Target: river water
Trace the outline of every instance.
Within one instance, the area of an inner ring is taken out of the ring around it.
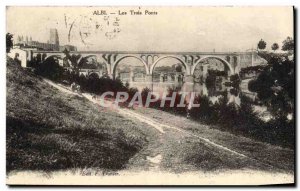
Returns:
[[[240,89],[236,90],[231,87],[227,87],[223,84],[219,84],[214,87],[212,87],[208,88],[205,83],[196,83],[162,82],[131,82],[130,87],[136,88],[141,92],[145,87],[149,88],[152,92],[156,92],[160,94],[163,92],[168,92],[169,89],[175,89],[179,91],[180,92],[193,92],[197,95],[203,96],[207,96],[210,100],[210,101],[214,103],[224,96],[224,95],[227,96],[228,102],[231,102],[240,105],[241,101],[241,94],[242,94],[248,97],[252,100],[254,101],[256,98],[256,94],[252,92],[249,91],[248,88],[247,84],[243,83],[241,84]]]
[[[258,105],[256,102],[258,99],[256,93],[248,91],[248,82],[251,80],[249,79],[242,81],[239,88],[235,89],[232,87],[228,87],[223,84],[225,83],[220,83],[213,87],[208,88],[205,83],[200,83],[168,82],[131,82],[129,87],[137,88],[141,92],[145,87],[149,88],[153,92],[155,92],[161,95],[164,92],[168,92],[169,89],[175,89],[181,92],[193,92],[197,95],[203,96],[207,96],[212,103],[215,103],[225,96],[227,97],[228,103],[232,103],[236,105],[236,106],[240,106],[242,101],[241,96],[248,97],[251,102],[253,109],[258,115],[262,119],[265,121],[269,121],[272,117],[265,106]]]

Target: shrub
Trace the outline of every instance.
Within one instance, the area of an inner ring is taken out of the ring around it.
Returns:
[[[64,69],[59,65],[58,60],[54,57],[50,57],[43,62],[38,65],[35,71],[36,73],[37,74],[54,81],[60,81],[62,78],[64,71]]]

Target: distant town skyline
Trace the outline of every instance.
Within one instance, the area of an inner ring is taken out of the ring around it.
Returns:
[[[40,7],[37,9],[33,7],[7,7],[7,32],[14,34],[14,40],[19,35],[28,36],[37,41],[46,42],[49,40],[49,30],[55,27],[58,31],[59,40],[61,45],[69,44],[77,46],[78,50],[113,51],[181,51],[185,52],[206,51],[215,51],[219,52],[226,51],[246,51],[247,49],[256,48],[258,42],[261,38],[267,42],[267,49],[271,49],[271,45],[276,42],[281,46],[283,40],[288,36],[293,37],[293,7],[287,7],[188,7],[184,8],[172,7],[168,8],[164,7],[66,7],[56,7],[54,13],[52,7]],[[152,15],[146,15],[146,11],[156,13]],[[101,15],[101,11],[106,11],[106,15]],[[140,15],[131,15],[139,12],[143,13]],[[128,13],[123,16],[122,13]]]
[[[14,47],[18,47],[41,50],[52,51],[63,51],[66,49],[70,51],[76,51],[77,49],[77,47],[72,45],[60,45],[58,32],[56,28],[51,28],[49,31],[49,40],[48,38],[47,42],[43,42],[37,41],[32,38],[32,36],[29,36],[17,35],[13,40]]]

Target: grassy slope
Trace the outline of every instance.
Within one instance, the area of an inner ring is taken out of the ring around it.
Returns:
[[[24,70],[18,66],[9,58],[7,58],[7,140],[7,171],[16,170],[49,170],[73,168],[86,168],[91,167],[109,170],[115,170],[124,168],[129,159],[143,147],[147,142],[144,134],[139,130],[138,125],[112,112],[107,111],[103,108],[99,108],[83,98],[72,95],[66,95],[53,88],[31,73]],[[122,123],[122,129],[118,126]]]
[[[176,116],[167,112],[160,111],[151,108],[145,109],[141,109],[137,108],[135,111],[157,120],[163,123],[179,127],[193,134],[213,141],[218,144],[222,145],[257,160],[273,166],[282,170],[290,172],[294,172],[294,158],[295,154],[292,149],[284,148],[266,143],[257,141],[227,132],[218,130],[218,129],[191,120],[181,116]],[[178,148],[183,147],[183,151],[187,161],[198,166],[207,159],[210,161],[204,164],[205,169],[213,168],[215,165],[217,169],[223,168],[232,169],[239,167],[245,166],[245,164],[238,164],[233,157],[229,157],[226,163],[227,158],[221,153],[217,154],[211,149],[205,147],[207,146],[201,146],[201,144],[195,143],[188,145],[183,142],[181,146],[176,147]],[[212,164],[214,160],[217,161],[218,165]]]

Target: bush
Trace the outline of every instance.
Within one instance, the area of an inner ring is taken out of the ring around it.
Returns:
[[[129,90],[127,91],[129,95],[129,99],[127,100],[131,100],[136,93],[138,93],[138,89],[136,88],[129,88]]]
[[[36,73],[37,74],[54,81],[60,81],[62,78],[64,71],[64,70],[59,64],[57,59],[54,58],[56,57],[50,57],[43,62],[38,65],[35,71]]]
[[[206,78],[205,83],[207,87],[208,88],[215,87],[216,81],[216,75],[209,74]]]
[[[83,75],[78,76],[78,75],[73,72],[66,72],[63,79],[64,79],[70,82],[74,82],[80,85],[82,90],[82,91],[100,95],[105,92],[109,91],[114,92],[115,95],[117,91],[118,92],[127,91],[127,89],[120,80],[114,80],[104,76],[100,78],[88,77],[88,78]]]

